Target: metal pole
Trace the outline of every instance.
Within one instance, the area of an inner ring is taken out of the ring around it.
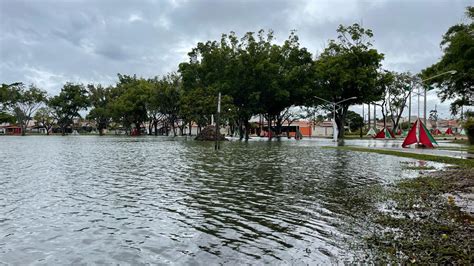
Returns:
[[[365,120],[365,107],[363,103],[362,105],[362,111],[363,123]]]
[[[370,110],[370,103],[368,103],[368,127],[369,131],[371,127],[371,123]]]
[[[219,122],[221,107],[221,94],[219,91],[218,97],[218,101],[216,117],[216,121],[215,126],[216,126],[215,131],[215,150],[216,150],[220,149],[219,136],[220,138],[219,126]]]
[[[408,129],[412,128],[411,127],[411,116],[412,100],[412,92],[411,90],[414,88],[411,88],[409,93],[409,103],[408,118],[408,124],[409,122]]]
[[[374,119],[374,127],[375,131],[377,129],[376,114],[376,104],[374,103],[373,117]]]
[[[427,98],[426,100],[427,93],[427,89],[425,85],[424,88],[424,123],[426,126],[427,116],[426,118],[427,112]]]
[[[417,101],[417,111],[418,109],[417,119],[420,119],[420,90],[418,86],[418,90],[417,97],[418,95],[417,99],[418,103]]]

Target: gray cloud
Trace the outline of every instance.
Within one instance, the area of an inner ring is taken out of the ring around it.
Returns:
[[[35,83],[53,93],[57,93],[64,82],[69,81],[87,83],[91,82],[109,84],[115,82],[116,73],[135,74],[146,77],[165,74],[176,69],[178,64],[187,59],[187,53],[197,42],[219,39],[221,34],[236,31],[240,36],[248,31],[257,31],[261,29],[274,29],[278,42],[282,42],[293,28],[297,30],[302,44],[315,54],[323,49],[328,40],[336,37],[336,29],[339,24],[351,24],[356,22],[374,30],[374,44],[385,56],[384,67],[392,70],[416,72],[436,62],[441,55],[439,44],[442,35],[448,27],[463,20],[465,7],[472,2],[467,0],[420,0],[416,1],[402,0],[320,1],[302,0],[289,1],[275,0],[260,1],[252,0],[207,0],[201,1],[171,0],[127,1],[47,0],[43,1],[25,0],[1,0],[0,6],[0,82],[22,81],[28,83]],[[430,108],[434,108],[436,97],[430,97]]]

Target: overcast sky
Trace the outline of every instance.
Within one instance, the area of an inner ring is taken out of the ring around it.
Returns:
[[[276,0],[260,1],[212,0],[203,1],[169,0],[128,1],[38,0],[23,1],[19,0],[0,0],[0,83],[22,82],[35,84],[55,95],[66,81],[86,83],[114,84],[118,73],[150,77],[176,70],[179,63],[187,60],[187,52],[200,41],[219,39],[221,34],[235,31],[241,37],[245,32],[266,29],[274,30],[278,42],[283,41],[292,29],[296,29],[302,45],[315,54],[322,50],[330,39],[337,38],[336,29],[339,24],[359,23],[374,31],[374,44],[379,51],[385,54],[384,67],[389,70],[417,72],[437,61],[441,55],[439,44],[443,33],[452,25],[467,21],[464,8],[473,2],[462,0],[402,0],[398,1],[380,0],[364,1],[336,0],[316,1],[294,0],[280,1]],[[433,109],[438,102],[434,91],[428,99],[428,110]],[[448,104],[443,104],[438,108],[443,117],[448,116]]]

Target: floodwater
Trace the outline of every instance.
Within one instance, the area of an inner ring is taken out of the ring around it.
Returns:
[[[0,264],[133,264],[161,263],[168,264],[270,263],[275,264],[328,263],[352,261],[357,252],[354,248],[371,229],[366,223],[365,210],[373,207],[374,188],[391,184],[396,180],[417,176],[417,171],[403,169],[403,164],[414,160],[384,155],[321,148],[319,141],[274,141],[224,142],[220,151],[214,152],[213,143],[203,143],[184,138],[148,137],[48,136],[0,137]]]

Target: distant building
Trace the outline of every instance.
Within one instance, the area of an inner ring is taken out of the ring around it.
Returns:
[[[9,135],[21,135],[22,133],[22,129],[20,126],[12,124],[12,125],[9,124],[7,125],[0,126],[0,134]]]

